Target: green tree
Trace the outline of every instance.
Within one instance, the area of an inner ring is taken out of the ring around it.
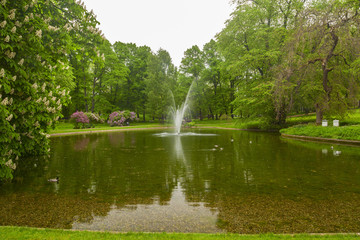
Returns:
[[[148,111],[154,120],[156,118],[163,122],[168,114],[170,104],[172,103],[172,97],[169,93],[174,90],[176,82],[176,69],[172,62],[171,58],[169,54],[166,50],[159,49],[157,54],[153,54],[150,58],[148,69],[148,77],[146,81],[147,105]]]
[[[67,57],[73,47],[72,31],[80,31],[85,27],[94,27],[96,23],[90,20],[95,18],[85,10],[83,6],[73,1],[41,0],[36,1],[24,0],[10,1],[2,0],[0,4],[0,34],[1,38],[0,45],[1,49],[4,54],[0,55],[0,179],[10,178],[17,164],[25,160],[26,156],[48,154],[49,148],[48,132],[61,115],[62,106],[69,104],[69,92],[72,80],[72,71]]]
[[[196,45],[195,45],[185,51],[184,56],[181,62],[180,73],[184,75],[183,79],[191,79],[191,99],[192,99],[191,103],[191,107],[195,117],[199,117],[202,121],[204,115],[202,114],[206,108],[204,101],[204,90],[206,89],[204,81],[201,81],[201,74],[205,67],[204,62],[203,54],[200,48]]]
[[[294,33],[293,38],[289,41],[287,51],[289,53],[284,59],[287,64],[288,76],[283,83],[294,88],[290,92],[290,98],[304,103],[302,99],[306,99],[311,108],[316,110],[316,123],[321,124],[324,114],[339,115],[343,115],[346,111],[350,104],[358,95],[358,83],[359,76],[356,72],[352,71],[354,64],[359,57],[359,15],[358,11],[360,3],[352,1],[315,1],[306,9],[301,14],[301,24],[298,25]]]

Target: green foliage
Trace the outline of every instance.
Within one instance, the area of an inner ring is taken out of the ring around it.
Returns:
[[[68,55],[75,49],[81,49],[74,41],[81,35],[91,38],[99,35],[95,27],[97,23],[93,14],[86,11],[84,7],[73,1],[41,0],[35,2],[28,0],[7,1],[3,0],[0,5],[0,34],[4,40],[0,42],[0,47],[3,53],[0,57],[0,148],[0,178],[9,178],[17,163],[23,160],[27,155],[45,155],[50,151],[49,147],[48,132],[54,125],[61,115],[62,107],[68,105],[70,99],[69,92],[72,87],[73,70],[70,66]]]
[[[336,139],[355,140],[360,141],[360,125],[352,126],[334,127],[330,126],[326,127],[310,125],[298,125],[290,128],[282,129],[280,132],[284,134],[304,136],[315,137],[327,138]]]

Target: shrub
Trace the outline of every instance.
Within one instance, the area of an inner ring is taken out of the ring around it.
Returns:
[[[74,129],[78,129],[81,127],[78,125],[82,124],[82,128],[85,128],[85,124],[89,123],[90,122],[88,116],[83,112],[78,112],[78,111],[74,113],[71,116],[70,123],[71,121],[74,125]]]
[[[93,127],[96,125],[94,124],[99,124],[104,123],[104,120],[98,115],[100,114],[95,113],[87,112],[84,114],[88,117],[90,125],[89,126],[89,127]]]
[[[111,126],[122,126],[127,125],[131,122],[135,120],[136,120],[136,114],[135,112],[131,112],[127,110],[123,111],[116,111],[110,114],[109,117],[108,124]]]

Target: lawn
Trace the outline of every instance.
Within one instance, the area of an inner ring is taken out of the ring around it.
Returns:
[[[57,240],[67,240],[69,239],[74,240],[79,239],[83,240],[104,239],[139,240],[143,239],[172,240],[201,240],[214,239],[235,240],[233,239],[242,240],[248,239],[251,240],[259,239],[266,240],[300,239],[310,240],[315,239],[338,240],[346,240],[359,239],[360,235],[350,234],[344,234],[312,235],[306,234],[284,235],[265,234],[253,235],[225,234],[197,234],[191,233],[187,234],[183,233],[119,233],[99,232],[79,231],[44,229],[40,229],[20,227],[0,227],[0,238],[5,240],[14,239],[18,240],[27,239],[31,240],[35,239],[50,240],[56,239]]]

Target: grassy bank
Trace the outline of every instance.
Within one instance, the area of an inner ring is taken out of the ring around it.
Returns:
[[[73,124],[66,122],[61,122],[57,124],[56,128],[50,131],[50,134],[65,133],[79,132],[79,133],[83,132],[96,131],[113,130],[120,129],[125,129],[144,128],[148,128],[167,127],[171,125],[156,123],[148,123],[150,122],[144,123],[133,123],[129,126],[117,127],[111,127],[107,124],[101,124],[97,125],[93,128],[78,129],[74,129],[74,128]]]
[[[333,126],[326,127],[311,125],[298,125],[296,126],[280,130],[281,133],[284,134],[301,136],[316,137],[333,139],[352,140],[360,141],[360,125],[349,126],[335,127],[331,127]]]
[[[194,234],[172,233],[115,233],[99,232],[77,231],[58,230],[48,229],[39,229],[19,227],[0,227],[0,238],[5,240],[12,239],[42,239],[46,240],[51,239],[55,239],[59,240],[66,239],[79,239],[83,240],[90,239],[88,240],[99,239],[111,239],[134,240],[148,239],[169,240],[169,239],[176,240],[197,240],[218,239],[231,240],[236,239],[240,240],[251,239],[275,240],[290,239],[310,239],[308,240],[316,239],[339,240],[346,240],[359,239],[359,235],[351,234],[320,235],[297,234],[295,235],[275,235],[271,234],[255,235],[222,234]]]

